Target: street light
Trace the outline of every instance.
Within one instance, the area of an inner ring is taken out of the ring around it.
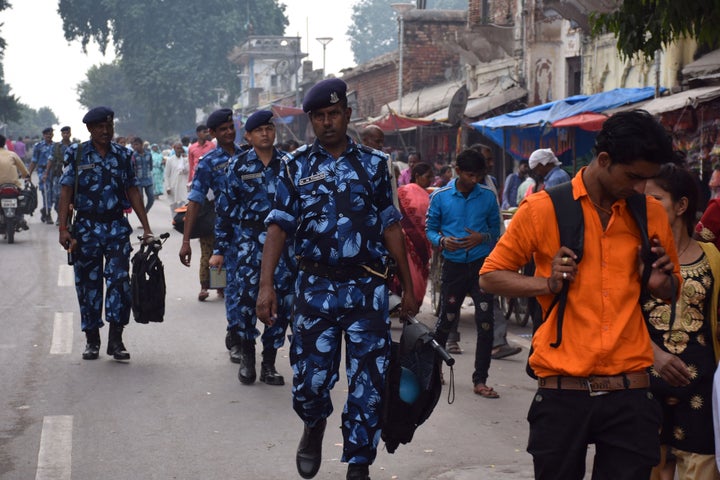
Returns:
[[[402,106],[403,86],[403,61],[404,39],[404,16],[410,11],[415,8],[415,5],[411,3],[394,3],[390,5],[397,14],[398,15],[399,29],[399,48],[398,83],[398,112],[402,114],[403,112]]]
[[[331,37],[316,37],[317,41],[322,44],[323,50],[323,79],[325,76],[325,71],[326,65],[325,61],[326,57],[326,46],[334,39]]]

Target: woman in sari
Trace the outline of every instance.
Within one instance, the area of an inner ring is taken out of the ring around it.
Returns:
[[[414,294],[419,305],[423,303],[429,274],[429,261],[432,253],[431,246],[425,234],[425,220],[429,202],[429,194],[427,189],[435,179],[431,165],[424,163],[419,163],[413,166],[409,183],[398,188],[398,197],[400,209],[403,216],[401,223],[406,239],[406,251],[414,286]]]

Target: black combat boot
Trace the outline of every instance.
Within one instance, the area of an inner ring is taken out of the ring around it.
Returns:
[[[366,464],[348,464],[348,468],[346,478],[346,480],[371,480],[369,476],[369,466]]]
[[[239,381],[243,384],[249,385],[254,383],[256,379],[255,358],[255,339],[249,340],[243,339],[241,342],[241,356],[238,374]]]
[[[85,360],[93,360],[99,358],[99,353],[101,342],[100,336],[98,328],[94,328],[85,331],[86,339],[86,344],[84,352],[82,354],[82,358]]]
[[[42,209],[41,210],[41,223],[45,223],[46,221],[47,215],[46,211],[48,211],[44,208]]]
[[[260,374],[260,381],[270,385],[278,385],[276,386],[284,385],[284,380],[283,376],[279,374],[275,368],[275,363],[277,352],[275,348],[264,350],[262,353],[263,361],[262,359]]]
[[[317,422],[315,426],[309,427],[306,423],[296,454],[296,467],[300,476],[305,479],[311,479],[316,475],[320,468],[322,457],[322,444],[324,433],[326,426],[326,418]]]
[[[122,340],[122,334],[124,326],[116,323],[109,323],[109,330],[108,341],[107,354],[112,356],[116,360],[130,360],[130,355],[126,350]]]
[[[232,329],[227,331],[225,341],[226,347],[229,351],[230,362],[238,364],[241,363],[241,345],[242,339],[238,336],[236,327]]]
[[[52,218],[52,210],[47,208],[46,213],[45,223],[50,225],[54,224],[54,222]]]

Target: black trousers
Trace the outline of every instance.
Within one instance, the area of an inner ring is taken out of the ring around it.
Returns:
[[[474,370],[472,378],[473,384],[486,383],[490,364],[493,340],[494,317],[493,310],[493,296],[481,290],[479,286],[479,271],[484,262],[485,256],[477,260],[466,263],[457,263],[445,260],[443,264],[442,277],[440,314],[436,328],[438,335],[438,342],[445,345],[451,329],[458,324],[462,304],[466,296],[470,294],[474,304],[477,334]]]
[[[639,480],[648,479],[652,468],[660,460],[659,431],[661,420],[661,407],[647,388],[618,391],[591,397],[588,392],[567,390],[538,389],[531,406],[527,418],[530,425],[530,433],[527,451],[532,455],[536,480],[582,480],[585,474],[586,457],[588,444],[595,444],[595,454],[592,476],[592,480]]]

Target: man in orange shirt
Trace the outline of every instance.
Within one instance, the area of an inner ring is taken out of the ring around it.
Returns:
[[[649,391],[648,369],[653,363],[653,352],[639,303],[643,265],[639,258],[640,231],[624,200],[634,193],[643,193],[646,180],[658,174],[661,164],[673,161],[672,143],[663,127],[647,112],[631,111],[616,114],[606,121],[596,140],[594,160],[574,177],[572,184],[573,197],[581,203],[584,220],[583,258],[579,263],[573,250],[560,245],[558,226],[548,219],[556,218],[552,201],[545,191],[529,197],[521,205],[509,227],[487,259],[480,272],[480,287],[491,293],[514,297],[537,296],[545,315],[553,298],[562,288],[564,279],[570,283],[560,338],[555,307],[533,336],[533,350],[528,363],[538,377],[539,386],[528,415],[530,430],[528,450],[533,456],[536,479],[580,479],[584,478],[587,444],[596,444],[593,479],[633,480],[649,478],[651,467],[659,462],[660,407]],[[652,296],[669,300],[680,284],[679,264],[669,223],[660,203],[647,196],[648,231],[657,260],[653,263],[647,286]],[[517,270],[533,256],[537,266],[534,278],[520,275]]]

